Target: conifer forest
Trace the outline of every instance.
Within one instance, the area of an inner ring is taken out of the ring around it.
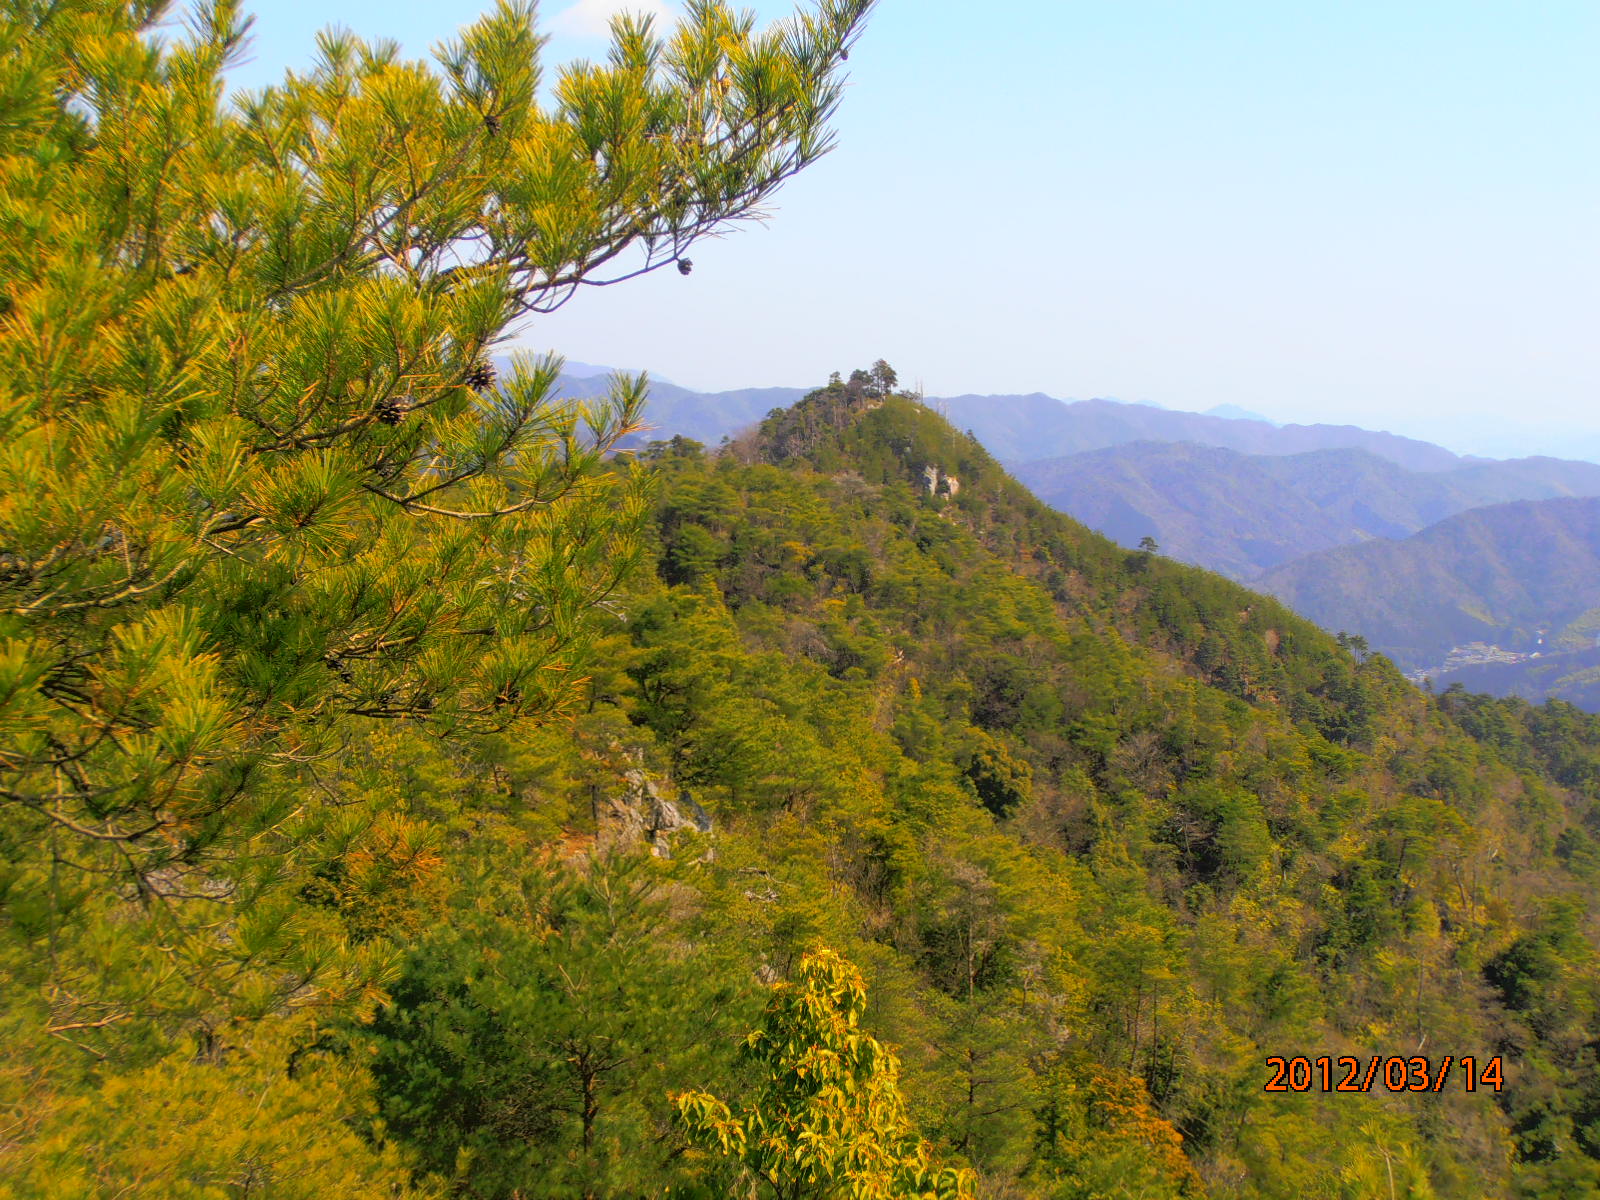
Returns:
[[[720,446],[649,437],[646,376],[616,375],[605,398],[559,400],[560,359],[511,354],[508,340],[595,285],[689,267],[691,245],[738,229],[833,145],[849,47],[871,34],[868,0],[815,0],[770,28],[717,0],[693,0],[675,28],[622,17],[601,63],[545,62],[531,2],[499,0],[427,63],[340,32],[271,88],[230,95],[225,74],[248,42],[249,16],[234,0],[0,0],[0,1196],[8,1200],[676,1197],[700,1200],[1451,1200],[1600,1198],[1600,718],[1567,705],[1418,689],[1386,658],[1218,575],[1111,542],[1042,504],[882,363],[854,364]]]

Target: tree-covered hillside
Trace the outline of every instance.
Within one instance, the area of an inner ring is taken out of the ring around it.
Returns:
[[[143,0],[19,0],[0,21],[0,807],[0,1198],[751,1200],[1570,1197],[1600,1196],[1600,992],[1592,895],[1600,866],[1600,729],[1581,712],[1411,689],[1390,664],[1223,579],[1109,542],[1037,502],[974,441],[895,388],[887,363],[833,381],[714,454],[680,437],[637,456],[608,454],[636,429],[647,380],[616,379],[600,403],[558,400],[559,360],[520,360],[498,378],[490,355],[517,319],[559,306],[581,285],[676,266],[696,239],[725,231],[821,154],[867,0],[828,0],[767,31],[713,0],[697,0],[670,35],[622,18],[607,63],[566,67],[544,105],[532,4],[505,2],[423,64],[337,33],[308,72],[224,104],[222,71],[245,43],[240,11],[218,0],[179,33]],[[1366,1090],[1322,1087],[1273,1056],[1371,1063]]]
[[[861,378],[821,390],[715,457],[683,440],[656,446],[642,468],[656,477],[645,572],[619,598],[578,707],[566,721],[489,738],[443,740],[386,726],[316,773],[317,785],[350,822],[296,901],[351,941],[392,955],[397,974],[362,1008],[263,1057],[168,1065],[142,1088],[228,1089],[233,1078],[338,1078],[348,1094],[244,1119],[244,1133],[342,1115],[379,1155],[366,1170],[411,1171],[418,1185],[474,1196],[740,1194],[752,1176],[718,1174],[715,1108],[674,1109],[674,1097],[783,1096],[734,1048],[756,1026],[763,982],[790,977],[812,946],[832,946],[866,974],[865,1030],[897,1050],[909,1118],[947,1166],[971,1169],[981,1194],[1012,1196],[1368,1196],[1394,1176],[1397,1196],[1593,1195],[1600,1171],[1593,1131],[1595,772],[1595,731],[1580,721],[1557,736],[1518,715],[1435,707],[1380,658],[1359,659],[1276,604],[1214,576],[1113,545],[1034,501],[974,442],[910,399],[879,394]],[[1504,1058],[1505,1090],[1322,1095],[1267,1093],[1269,1055],[1447,1055]],[[72,1146],[81,1108],[46,1109],[41,1133]],[[89,1156],[120,1166],[115,1140]]]
[[[1063,1061],[1138,1076],[1208,1188],[1219,1195],[1365,1195],[1353,1178],[1403,1161],[1439,1195],[1556,1194],[1555,1177],[1593,1178],[1587,1119],[1592,782],[1566,790],[1475,743],[1377,657],[1362,661],[1273,602],[1204,573],[1114,547],[1033,501],[977,445],[913,402],[836,386],[781,414],[719,459],[665,446],[658,598],[639,613],[654,667],[636,674],[644,723],[675,779],[720,817],[720,828],[817,875],[793,888],[796,903],[829,894],[855,915],[830,934],[863,960],[893,966],[878,991],[906,995],[911,1026],[884,1026],[891,1040],[919,1049],[937,1124],[994,1187],[1052,1196],[1041,1182],[1040,1127],[1020,1135]],[[1511,1054],[1513,1082],[1501,1096],[1287,1097],[1262,1092],[1268,1054]],[[1528,947],[1557,946],[1534,980],[1520,980]],[[705,674],[690,665],[716,643],[733,656]],[[816,849],[797,863],[787,850],[799,822]],[[873,845],[892,828],[899,855]]]
[[[370,863],[398,853],[388,830],[357,835],[307,899],[400,954],[400,974],[369,1017],[338,1029],[321,1051],[366,1073],[385,1148],[431,1184],[472,1196],[742,1194],[752,1176],[719,1174],[716,1139],[773,1106],[795,1102],[778,1063],[735,1054],[768,981],[789,979],[819,944],[858,964],[865,976],[864,1030],[896,1050],[909,1121],[932,1145],[905,1160],[972,1170],[978,1194],[1021,1197],[1381,1195],[1432,1196],[1593,1196],[1593,933],[1595,731],[1589,718],[1425,699],[1380,658],[1359,659],[1274,603],[1216,577],[1112,545],[1035,502],[973,442],[912,401],[841,383],[817,393],[716,457],[681,439],[649,453],[657,484],[646,573],[626,593],[571,721],[484,742],[449,744],[392,731],[322,777],[337,798],[386,798],[427,850],[371,897]],[[1323,1095],[1267,1092],[1270,1055],[1502,1057],[1505,1089]]]

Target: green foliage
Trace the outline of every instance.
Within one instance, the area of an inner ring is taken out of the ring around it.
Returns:
[[[0,1195],[10,1200],[61,1200],[77,1197],[149,1194],[192,1200],[230,1200],[243,1195],[279,1200],[313,1200],[333,1196],[362,1200],[429,1199],[439,1193],[410,1183],[399,1149],[372,1145],[359,1131],[371,1117],[369,1091],[360,1065],[330,1058],[326,1053],[260,1035],[223,1053],[215,1042],[200,1046],[200,1054],[177,1055],[140,1070],[106,1075],[92,1086],[60,1091],[36,1078],[25,1107],[12,1108]]]
[[[831,0],[817,16],[761,33],[718,3],[700,3],[670,37],[621,21],[608,65],[577,64],[559,74],[554,109],[541,109],[532,6],[505,2],[440,51],[437,69],[399,60],[393,48],[328,34],[313,69],[228,107],[220,101],[222,72],[241,48],[248,24],[231,1],[201,7],[187,37],[163,45],[152,36],[161,7],[82,2],[15,8],[3,19],[9,113],[1,124],[3,345],[5,616],[0,632],[0,738],[14,848],[72,845],[56,866],[120,875],[143,896],[177,897],[212,884],[292,820],[296,794],[271,779],[336,750],[353,720],[422,719],[451,735],[500,728],[562,707],[593,610],[631,566],[641,498],[636,475],[599,470],[607,451],[637,426],[645,381],[619,380],[609,402],[579,406],[550,400],[559,362],[523,360],[497,387],[485,355],[520,315],[548,311],[635,250],[645,270],[674,261],[693,240],[753,214],[775,186],[827,149],[826,121],[840,93],[831,72],[861,19],[866,0]],[[26,872],[51,859],[23,853]]]
[[[672,1175],[670,1150],[654,1156],[643,1148],[659,1140],[669,1125],[666,1063],[676,1074],[715,1065],[717,1042],[707,1034],[737,991],[720,982],[724,970],[703,951],[680,942],[668,919],[662,879],[637,857],[606,856],[576,867],[553,864],[513,880],[481,880],[471,889],[474,905],[417,945],[387,1004],[358,1033],[355,1057],[370,1064],[384,1130],[415,1149],[419,1167],[458,1194],[488,1198],[643,1193]]]
[[[1062,1200],[1097,1200],[1124,1196],[1132,1200],[1160,1200],[1201,1194],[1199,1180],[1181,1149],[1182,1136],[1152,1108],[1143,1081],[1092,1062],[1060,1062],[1048,1072],[1038,1127],[1035,1171],[1046,1187],[1045,1195]]]
[[[637,425],[648,381],[621,377],[595,402],[556,402],[557,359],[521,358],[498,380],[489,356],[525,318],[556,309],[580,288],[685,261],[690,244],[755,216],[780,183],[827,151],[842,62],[870,0],[835,0],[764,31],[718,2],[697,2],[672,32],[620,20],[607,62],[562,68],[543,104],[533,4],[504,0],[424,64],[342,32],[322,36],[316,61],[272,88],[227,99],[224,73],[243,49],[249,22],[233,0],[200,3],[180,29],[162,2],[20,0],[0,7],[0,675],[0,968],[5,980],[0,1176],[46,1194],[387,1195],[403,1191],[403,1165],[390,1144],[357,1138],[368,1099],[348,1061],[311,1073],[328,1024],[371,1014],[416,936],[448,906],[473,822],[523,804],[506,787],[534,773],[518,739],[594,697],[583,676],[611,598],[639,561],[647,475],[607,462]],[[571,801],[519,831],[560,832]],[[575,783],[594,766],[542,747]],[[608,717],[589,712],[588,735],[603,742]]]
[[[1520,929],[1503,896],[1568,893],[1580,884],[1556,855],[1578,861],[1584,798],[1509,769],[1376,657],[1365,657],[1237,586],[1153,556],[1141,563],[1039,508],[976,447],[918,405],[839,380],[714,461],[667,463],[657,521],[664,542],[690,519],[720,547],[691,583],[645,589],[632,628],[651,656],[636,669],[644,727],[670,747],[674,773],[697,784],[730,839],[752,833],[764,848],[760,953],[786,961],[805,937],[855,912],[832,937],[893,982],[879,990],[926,1128],[973,1163],[985,1187],[1042,1195],[1029,1150],[1060,1054],[1142,1081],[1150,1117],[1183,1134],[1175,1152],[1189,1165],[1138,1187],[1206,1189],[1238,1196],[1299,1194],[1308,1179],[1391,1171],[1416,1194],[1469,1195],[1487,1173],[1507,1190],[1512,1113],[1546,1089],[1582,1109],[1571,1046],[1536,1031],[1504,1107],[1480,1096],[1417,1101],[1415,1124],[1377,1148],[1334,1097],[1265,1097],[1260,1062],[1278,1047],[1380,1047],[1446,1039],[1482,1055],[1510,1034],[1507,1018],[1486,993],[1482,968]],[[1085,1135],[1059,1186],[1114,1190],[1149,1151]],[[1562,1116],[1556,1161],[1583,1155],[1575,1117]],[[955,498],[926,488],[927,466],[962,481]],[[1519,1151],[1514,1176],[1531,1187],[1546,1171]],[[842,616],[857,672],[837,670]],[[869,551],[869,570],[849,568],[851,549]],[[816,897],[824,887],[839,897],[830,917]]]
[[[736,1187],[785,1200],[848,1196],[868,1200],[910,1197],[956,1200],[972,1196],[969,1174],[933,1164],[928,1145],[915,1134],[899,1090],[899,1065],[894,1055],[859,1027],[867,994],[858,970],[830,950],[818,949],[802,958],[794,982],[776,986],[761,1027],[747,1037],[744,1052],[759,1074],[754,1097],[737,1109],[705,1092],[683,1092],[673,1098],[691,1139],[705,1151],[732,1159],[743,1167],[746,1176]]]
[[[1110,544],[1036,503],[978,445],[903,394],[885,362],[834,381],[714,455],[685,440],[649,448],[646,468],[607,456],[637,421],[642,379],[589,406],[550,400],[557,363],[526,361],[496,387],[485,357],[517,317],[552,309],[582,284],[678,261],[690,242],[740,219],[825,148],[841,60],[866,4],[836,0],[772,33],[705,2],[669,37],[623,19],[607,63],[565,69],[542,108],[530,10],[502,4],[426,67],[337,34],[309,73],[223,107],[218,80],[244,29],[232,6],[205,8],[188,38],[158,42],[155,6],[14,4],[0,21],[0,415],[4,416],[0,646],[1,1188],[18,1195],[696,1195],[1295,1196],[1593,1195],[1600,1157],[1593,892],[1600,729],[1574,710],[1418,694],[1389,664],[1220,578]],[[1426,1043],[1431,1054],[1505,1054],[1505,1092],[1371,1098],[1263,1094],[1268,1053],[1392,1053]],[[757,983],[776,980],[763,1026],[735,1054]]]

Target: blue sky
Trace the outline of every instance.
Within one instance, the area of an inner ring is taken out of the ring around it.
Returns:
[[[930,393],[1042,391],[1064,397],[1110,396],[1196,410],[1231,402],[1281,421],[1328,421],[1391,429],[1481,454],[1600,454],[1600,11],[1593,0],[1553,2],[1282,0],[1030,0],[995,6],[937,0],[881,0],[850,66],[836,152],[785,187],[769,222],[696,249],[693,276],[667,272],[621,287],[589,291],[524,332],[523,343],[583,360],[649,368],[690,387],[806,385],[882,357]],[[251,87],[309,59],[315,29],[338,22],[364,35],[394,37],[417,56],[475,14],[472,0],[450,6],[398,0],[257,3],[253,58],[235,77]],[[603,55],[603,0],[544,4],[550,62]],[[786,14],[789,4],[748,4],[764,19]],[[629,7],[671,14],[668,0],[636,0]]]

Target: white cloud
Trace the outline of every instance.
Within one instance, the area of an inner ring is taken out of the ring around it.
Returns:
[[[678,14],[674,7],[665,0],[580,0],[556,13],[547,24],[551,33],[584,36],[604,36],[608,34],[612,17],[624,12],[656,17],[657,32],[665,32],[664,27],[677,20]]]

